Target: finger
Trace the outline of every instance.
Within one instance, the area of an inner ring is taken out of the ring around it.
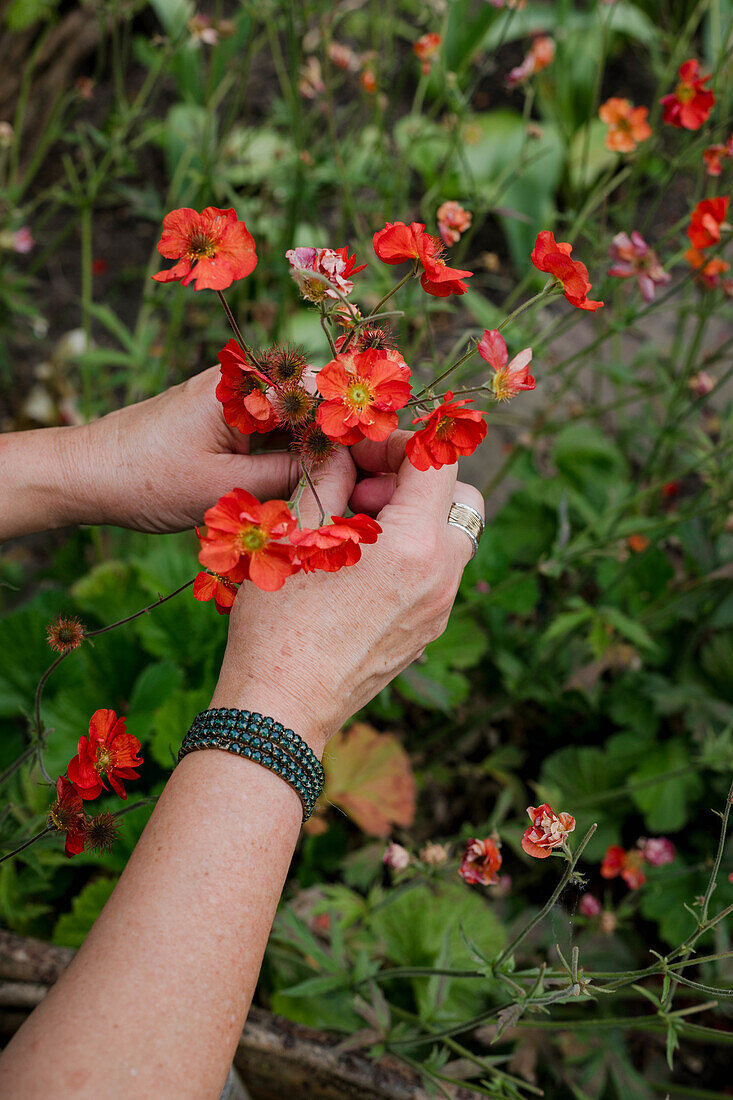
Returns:
[[[400,510],[412,513],[419,512],[429,519],[441,521],[446,517],[453,498],[457,475],[457,464],[447,465],[437,470],[431,468],[425,471],[417,470],[405,456],[397,473],[397,482],[390,502],[383,510],[385,521],[389,520],[387,513],[399,513]]]
[[[212,485],[212,490],[215,494],[215,499],[235,487],[240,487],[245,489],[261,501],[273,499],[288,499],[298,483],[300,472],[298,460],[294,454],[286,451],[273,453],[260,453],[253,455],[228,453],[215,456],[212,463],[216,472],[216,486]]]
[[[474,546],[470,535],[458,527],[448,523],[446,515],[447,536],[454,552],[456,563],[462,571],[474,555]],[[452,502],[465,504],[475,509],[480,515],[483,521],[485,517],[485,504],[481,493],[472,485],[457,481],[454,487]]]
[[[368,473],[397,473],[405,457],[405,446],[412,433],[407,431],[395,430],[386,440],[378,442],[365,439],[351,448],[352,457],[358,468]]]
[[[338,446],[330,459],[317,471],[311,473],[311,479],[324,513],[326,522],[330,521],[332,515],[343,516],[354,488],[356,479],[356,470],[348,450],[344,447]],[[325,520],[321,518],[318,504],[310,486],[306,485],[300,500],[300,515],[303,526],[318,526]]]
[[[376,517],[392,498],[396,484],[396,474],[381,474],[376,476],[365,478],[357,483],[349,503],[350,508],[356,513],[364,513]]]

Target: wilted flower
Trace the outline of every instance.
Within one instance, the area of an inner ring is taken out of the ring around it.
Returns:
[[[67,777],[59,777],[56,782],[56,801],[49,807],[48,816],[49,824],[59,831],[66,833],[65,853],[69,857],[82,852],[85,846],[85,820],[82,797]]]
[[[523,349],[509,362],[506,343],[499,330],[485,330],[477,348],[480,357],[490,364],[495,373],[491,383],[497,401],[507,401],[522,391],[532,391],[535,387],[535,380],[529,373],[529,365],[532,359],[532,348]]]
[[[555,813],[549,805],[545,803],[537,807],[528,807],[527,812],[532,823],[522,836],[522,848],[527,854],[537,858],[547,858],[555,848],[561,847],[565,842],[567,837],[575,828],[575,818],[567,812]]]
[[[465,210],[457,201],[446,201],[439,208],[437,212],[437,221],[440,235],[446,245],[450,246],[458,241],[463,233],[470,227],[472,219],[472,212]]]
[[[286,257],[291,265],[293,276],[304,298],[313,302],[322,302],[325,298],[339,300],[339,295],[348,295],[355,286],[350,276],[364,269],[366,265],[355,266],[356,256],[348,256],[348,246],[336,249],[308,247],[300,247],[286,251]],[[314,273],[316,277],[309,276],[310,271]]]
[[[77,616],[60,616],[47,628],[46,636],[49,646],[58,653],[67,653],[77,648],[81,645],[85,635],[84,627]]]
[[[670,863],[674,860],[676,853],[675,845],[668,839],[664,837],[657,837],[649,838],[641,837],[637,842],[637,847],[646,861],[653,866],[661,866]]]
[[[584,916],[591,918],[599,916],[602,910],[601,902],[593,895],[589,893],[585,893],[582,897],[579,904],[579,912]]]
[[[323,79],[320,61],[314,56],[309,56],[301,67],[299,75],[298,88],[300,95],[304,98],[313,100],[321,96],[325,91],[325,84]]]
[[[390,842],[387,846],[383,855],[383,863],[387,866],[397,871],[406,869],[411,861],[411,856],[407,849],[395,842]]]
[[[608,149],[615,152],[629,153],[634,151],[638,145],[647,140],[652,132],[647,120],[648,110],[645,106],[636,107],[626,98],[611,97],[599,108],[599,117],[609,128],[605,138],[605,144]]]
[[[499,880],[497,873],[502,863],[502,858],[497,843],[492,837],[482,839],[469,839],[458,873],[469,884],[493,885],[497,884]]]
[[[700,77],[700,65],[696,59],[688,59],[679,69],[680,80],[674,92],[662,97],[661,102],[664,108],[664,121],[676,127],[691,130],[698,130],[707,119],[715,102],[714,93],[704,87],[712,76]]]
[[[448,850],[445,845],[435,842],[428,842],[420,851],[420,858],[423,862],[433,866],[439,866],[446,862],[448,858]]]
[[[664,271],[655,253],[636,230],[630,236],[625,233],[619,233],[614,237],[608,255],[617,262],[608,270],[611,276],[623,278],[636,277],[644,300],[649,303],[655,299],[655,286],[670,283],[671,276]]]
[[[209,16],[202,14],[196,14],[188,20],[187,27],[193,43],[201,43],[212,46],[217,44],[219,37],[218,29]]]
[[[549,37],[541,36],[534,39],[528,53],[520,65],[511,70],[507,77],[507,86],[513,87],[525,81],[551,64],[554,59],[556,49],[554,40]]]

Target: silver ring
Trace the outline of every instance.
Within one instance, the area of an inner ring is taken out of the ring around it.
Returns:
[[[448,524],[458,528],[468,535],[473,545],[473,551],[471,561],[478,551],[478,545],[484,529],[484,522],[480,513],[470,505],[454,502],[451,506],[447,520]]]

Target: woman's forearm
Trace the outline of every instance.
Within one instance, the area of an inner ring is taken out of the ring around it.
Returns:
[[[88,481],[82,428],[63,427],[41,429],[0,435],[0,541],[37,531],[57,528],[76,522],[84,507]]]
[[[267,939],[300,829],[303,808],[296,794],[281,778],[256,764],[216,749],[191,753],[174,772],[112,896],[73,962],[10,1044],[0,1062],[0,1093],[8,1100],[41,1100],[51,1094],[65,1099],[93,1093],[111,1100],[132,1095],[203,1100],[219,1097],[251,1001]]]

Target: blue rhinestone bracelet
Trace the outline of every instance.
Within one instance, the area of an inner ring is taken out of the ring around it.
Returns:
[[[279,723],[258,713],[225,708],[219,708],[203,712],[196,717],[181,746],[178,756],[178,762],[194,750],[209,748],[218,748],[252,760],[277,774],[292,786],[303,803],[303,821],[308,819],[323,788],[323,769],[317,758],[305,741],[291,730],[286,729]]]

